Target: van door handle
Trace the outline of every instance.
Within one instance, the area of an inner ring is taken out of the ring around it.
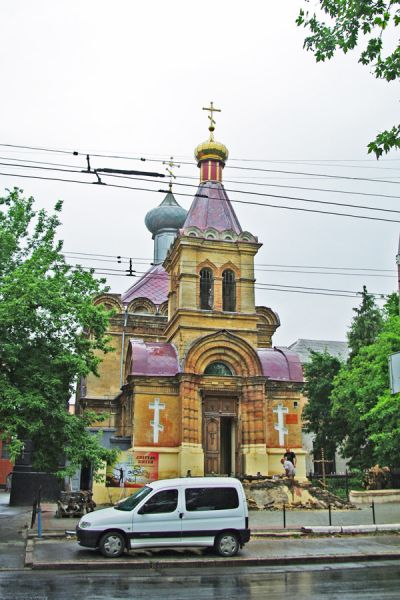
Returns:
[[[179,513],[179,518],[182,519],[184,515],[184,513],[182,512]]]

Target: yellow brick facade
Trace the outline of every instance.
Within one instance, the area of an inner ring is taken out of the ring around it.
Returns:
[[[140,297],[126,305],[117,295],[106,295],[97,300],[115,308],[116,313],[111,321],[110,334],[114,352],[105,356],[99,370],[99,378],[90,376],[81,386],[78,403],[82,411],[87,407],[110,412],[110,442],[134,455],[148,453],[156,463],[158,477],[213,474],[238,475],[271,475],[282,473],[281,459],[287,446],[297,454],[297,478],[305,477],[305,454],[301,447],[301,396],[302,382],[294,359],[280,349],[272,350],[272,335],[280,324],[278,316],[270,308],[256,306],[254,259],[261,245],[255,237],[240,230],[235,218],[231,217],[232,226],[223,230],[189,225],[179,231],[163,263],[169,282],[166,300],[158,306],[150,298]],[[204,309],[201,303],[201,274],[205,269],[212,275],[212,296],[210,309]],[[224,278],[228,270],[234,281],[234,310],[223,310]],[[167,359],[166,349],[176,357],[176,368],[164,373],[158,369]],[[106,493],[98,485],[95,492],[99,498]],[[157,220],[153,214],[151,226],[156,229]],[[225,164],[218,160],[218,170],[219,174]],[[230,203],[222,194],[219,201]],[[136,468],[132,459],[131,472]],[[117,496],[115,489],[110,495]]]

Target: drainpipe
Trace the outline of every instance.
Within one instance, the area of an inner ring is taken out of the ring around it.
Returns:
[[[120,388],[122,387],[123,383],[123,377],[124,355],[124,350],[125,334],[125,330],[127,325],[128,319],[128,307],[126,307],[124,317],[123,329],[122,334],[121,350],[120,367]]]

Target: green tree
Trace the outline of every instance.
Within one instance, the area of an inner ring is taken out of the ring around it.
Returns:
[[[360,349],[374,342],[383,325],[383,319],[382,312],[376,304],[373,296],[367,292],[367,288],[363,286],[361,306],[353,310],[356,314],[351,324],[349,332],[347,334],[348,341],[351,351],[349,357],[350,362],[357,355]]]
[[[304,430],[315,434],[314,447],[315,451],[319,451],[323,448],[327,457],[334,456],[336,448],[337,426],[332,416],[332,405],[331,396],[334,378],[338,373],[342,364],[340,360],[326,352],[320,353],[311,350],[310,357],[310,362],[304,365],[304,371],[306,383],[304,389],[307,399],[307,403],[304,408],[302,414],[302,418],[304,425]]]
[[[346,53],[355,49],[358,45],[362,45],[359,56],[359,63],[368,66],[375,77],[389,82],[397,79],[400,74],[400,47],[398,43],[393,45],[391,38],[394,30],[400,23],[400,0],[320,0],[318,13],[301,9],[296,22],[298,26],[304,26],[311,34],[305,38],[304,47],[315,54],[317,62],[328,60],[332,58],[338,49]],[[389,130],[379,133],[375,139],[368,144],[368,153],[374,152],[377,158],[392,149],[400,147],[400,125],[395,125]]]
[[[95,471],[99,469],[103,460],[115,460],[115,453],[102,448],[97,437],[90,434],[87,429],[94,417],[93,413],[77,416],[68,413],[68,403],[79,377],[95,372],[99,361],[95,350],[107,352],[109,348],[105,334],[109,315],[102,307],[93,305],[93,298],[103,291],[103,283],[96,280],[91,272],[67,264],[62,254],[62,243],[56,239],[61,203],[57,203],[51,215],[42,210],[35,212],[33,198],[24,198],[21,190],[16,188],[0,201],[0,426],[2,438],[11,440],[11,452],[14,457],[21,451],[23,440],[28,439],[34,443],[34,466],[39,470],[59,472],[60,459],[65,456],[69,466],[62,472],[72,474],[84,460],[92,463]]]
[[[367,468],[378,462],[382,465],[393,466],[398,463],[398,449],[400,442],[400,404],[398,395],[391,396],[389,389],[388,357],[391,353],[400,351],[400,317],[391,315],[390,309],[394,296],[390,296],[385,312],[385,316],[381,330],[373,343],[360,348],[357,354],[343,367],[335,378],[331,397],[333,402],[332,416],[338,425],[338,440],[343,443],[342,454],[349,459],[352,467]]]

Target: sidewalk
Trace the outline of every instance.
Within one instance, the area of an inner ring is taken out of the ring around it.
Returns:
[[[118,559],[106,560],[96,551],[80,547],[75,538],[65,536],[65,530],[74,530],[79,519],[75,518],[59,519],[55,517],[56,504],[42,504],[42,539],[37,538],[37,522],[32,530],[28,530],[31,518],[31,510],[26,507],[17,508],[9,507],[7,495],[0,492],[0,569],[16,569],[26,567],[37,569],[53,569],[150,568],[165,566],[187,567],[192,566],[229,566],[239,563],[243,566],[338,562],[400,559],[400,533],[373,531],[370,535],[362,535],[359,525],[372,525],[372,515],[370,507],[348,511],[332,511],[333,530],[329,531],[328,511],[305,510],[287,511],[286,516],[287,528],[283,529],[282,511],[251,511],[249,517],[252,539],[235,558],[226,559],[215,556],[210,550],[196,549],[161,549],[133,551]],[[400,523],[400,504],[376,505],[376,522],[384,528],[384,524]],[[343,535],[340,528],[351,525],[360,532],[358,536]],[[313,528],[322,535],[306,535],[303,529]],[[400,531],[400,524],[395,528]]]
[[[131,551],[116,559],[106,559],[97,551],[80,547],[75,540],[28,540],[27,565],[34,569],[70,569],[78,570],[124,568],[134,569],[180,567],[214,567],[305,564],[400,559],[400,534],[348,537],[271,539],[251,540],[234,558],[224,558],[216,556],[208,549],[160,549]]]

